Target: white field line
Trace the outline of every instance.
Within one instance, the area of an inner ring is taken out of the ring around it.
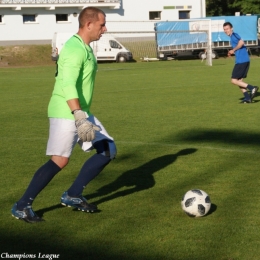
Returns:
[[[107,93],[124,92],[134,91],[143,90],[148,90],[155,89],[159,90],[169,88],[180,88],[181,86],[179,85],[177,86],[161,86],[157,87],[159,86],[152,87],[138,88],[126,89],[110,90],[106,91],[102,91],[102,92]]]
[[[235,149],[223,148],[219,148],[207,146],[200,145],[194,144],[187,144],[179,145],[163,143],[155,142],[142,142],[124,141],[115,141],[116,143],[134,145],[148,145],[153,146],[178,147],[188,149],[194,148],[195,149],[202,149],[213,150],[230,152],[245,153],[251,153],[256,154],[256,150],[242,149]],[[260,149],[259,150],[260,152]],[[259,155],[260,157],[260,154]]]
[[[260,148],[259,150],[255,149],[256,150],[244,149],[233,149],[217,147],[206,146],[194,144],[182,144],[178,145],[169,143],[155,142],[151,142],[131,141],[125,141],[115,140],[116,145],[117,144],[121,144],[135,146],[133,145],[149,146],[153,146],[168,147],[186,149],[202,149],[220,151],[231,152],[240,153],[244,153],[258,155],[260,156]],[[46,140],[46,145],[47,143],[47,139],[49,138],[33,137],[19,137],[19,140],[28,140],[32,141],[37,140]],[[4,137],[0,137],[0,140],[15,140],[12,138]],[[256,152],[259,151],[259,153]]]

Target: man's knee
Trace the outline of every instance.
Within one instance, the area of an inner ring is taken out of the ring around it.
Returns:
[[[53,155],[51,158],[52,161],[62,169],[68,164],[69,160],[70,159],[66,157]]]
[[[115,158],[117,153],[116,145],[115,145],[114,141],[110,140],[100,140],[102,141],[95,142],[93,145],[97,152],[97,153],[110,158],[111,160]]]
[[[231,83],[237,85],[237,81],[239,80],[235,79],[232,78],[231,81]]]

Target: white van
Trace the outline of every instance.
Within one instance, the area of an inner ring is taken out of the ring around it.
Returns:
[[[111,61],[122,62],[131,61],[133,58],[132,53],[128,50],[111,35],[107,34],[103,34],[100,40],[92,42],[90,44],[96,57],[97,61]],[[52,41],[52,60],[57,62],[59,54],[63,46],[67,40],[75,34],[76,33],[59,33],[55,32]]]

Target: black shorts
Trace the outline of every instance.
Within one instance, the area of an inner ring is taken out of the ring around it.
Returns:
[[[234,79],[239,79],[246,78],[247,76],[248,71],[250,66],[250,62],[247,62],[243,63],[235,64],[235,65],[233,69],[231,78]]]

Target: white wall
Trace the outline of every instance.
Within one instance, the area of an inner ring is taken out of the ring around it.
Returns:
[[[179,10],[175,9],[164,9],[164,6],[186,6],[185,10],[191,10],[190,12],[191,18],[201,17],[202,15],[200,5],[201,7],[201,0],[153,0],[155,1],[149,0],[129,0],[127,1],[123,1],[123,7],[125,11],[124,12],[125,19],[141,21],[139,20],[149,20],[149,11],[161,11],[162,15],[161,20],[178,20],[178,14]],[[187,6],[192,6],[192,9],[188,9]],[[137,4],[133,4],[134,1]]]
[[[47,10],[44,8],[34,7],[36,8],[23,8],[20,10],[13,10],[10,8],[3,8],[0,3],[0,15],[2,15],[2,23],[0,23],[0,46],[5,42],[14,41],[39,41],[43,40],[52,42],[51,41],[54,32],[77,32],[78,26],[78,17],[74,17],[73,13],[79,13],[80,11],[78,7],[57,8],[54,10]],[[130,29],[127,29],[125,23],[113,23],[110,21],[149,21],[149,11],[161,11],[161,20],[178,20],[179,14],[178,15],[179,9],[164,9],[164,6],[186,6],[192,6],[190,10],[190,18],[196,18],[205,16],[205,0],[122,0],[120,9],[116,9],[102,8],[107,15],[107,24],[108,30],[138,30],[138,28],[144,30],[153,30],[153,23],[157,21],[148,22],[149,26],[142,28],[139,24],[134,29],[131,24]],[[37,18],[36,23],[23,23],[23,14],[36,14]],[[56,23],[55,14],[69,14],[69,22]]]
[[[145,31],[149,30],[153,31],[154,25],[159,20],[149,20],[149,11],[161,11],[161,21],[179,20],[179,11],[190,11],[190,19],[194,18],[205,17],[205,0],[123,0],[122,9],[116,12],[113,10],[105,10],[107,15],[107,25],[108,31]],[[185,6],[185,9],[164,9],[164,6]],[[125,21],[146,21],[141,23],[126,23]],[[123,21],[122,23],[111,22],[113,21]],[[189,5],[193,8],[188,8]],[[137,4],[132,4],[135,2]]]
[[[0,26],[0,45],[2,41],[8,41],[21,40],[19,41],[28,40],[45,40],[52,39],[53,34],[55,31],[64,32],[69,31],[73,31],[77,32],[78,26],[78,18],[72,15],[75,10],[80,11],[76,8],[73,9],[61,8],[59,10],[55,10],[49,11],[42,8],[28,8],[17,11],[13,11],[9,9],[0,10],[0,16],[2,13],[3,17],[2,18],[3,22]],[[69,13],[69,22],[57,23],[55,13]],[[23,23],[23,14],[37,14],[36,23]]]

